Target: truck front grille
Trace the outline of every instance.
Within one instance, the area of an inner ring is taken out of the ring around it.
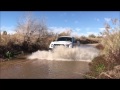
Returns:
[[[54,46],[64,46],[64,44],[54,44]]]

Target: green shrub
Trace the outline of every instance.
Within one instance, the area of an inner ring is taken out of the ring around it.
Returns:
[[[103,71],[107,70],[108,64],[105,59],[104,56],[97,56],[99,57],[95,57],[91,63],[88,65],[90,66],[90,70],[89,74],[91,74],[93,76],[97,76],[98,75]]]
[[[95,68],[98,73],[100,73],[104,71],[105,67],[105,65],[103,64],[98,64],[98,66],[97,64]]]
[[[10,59],[14,56],[12,52],[8,51],[5,53],[5,58]]]

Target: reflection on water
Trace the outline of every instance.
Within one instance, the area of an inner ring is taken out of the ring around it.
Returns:
[[[4,78],[11,79],[9,78],[20,79],[24,79],[22,78],[27,79],[62,79],[67,78],[69,79],[80,78],[80,79],[84,77],[80,74],[78,73],[84,73],[88,71],[89,69],[88,62],[76,61],[56,61],[40,60],[12,60],[14,61],[1,62],[0,65],[0,78]]]

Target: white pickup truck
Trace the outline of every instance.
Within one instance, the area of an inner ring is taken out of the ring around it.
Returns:
[[[49,50],[50,50],[56,47],[57,46],[58,46],[62,45],[66,47],[71,48],[78,46],[79,47],[80,46],[80,42],[75,39],[74,37],[70,36],[61,36],[55,41],[51,42],[49,46]]]

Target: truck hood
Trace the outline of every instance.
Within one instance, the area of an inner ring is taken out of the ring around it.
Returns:
[[[67,41],[53,41],[55,42],[51,42],[51,44],[71,44],[73,42]]]

